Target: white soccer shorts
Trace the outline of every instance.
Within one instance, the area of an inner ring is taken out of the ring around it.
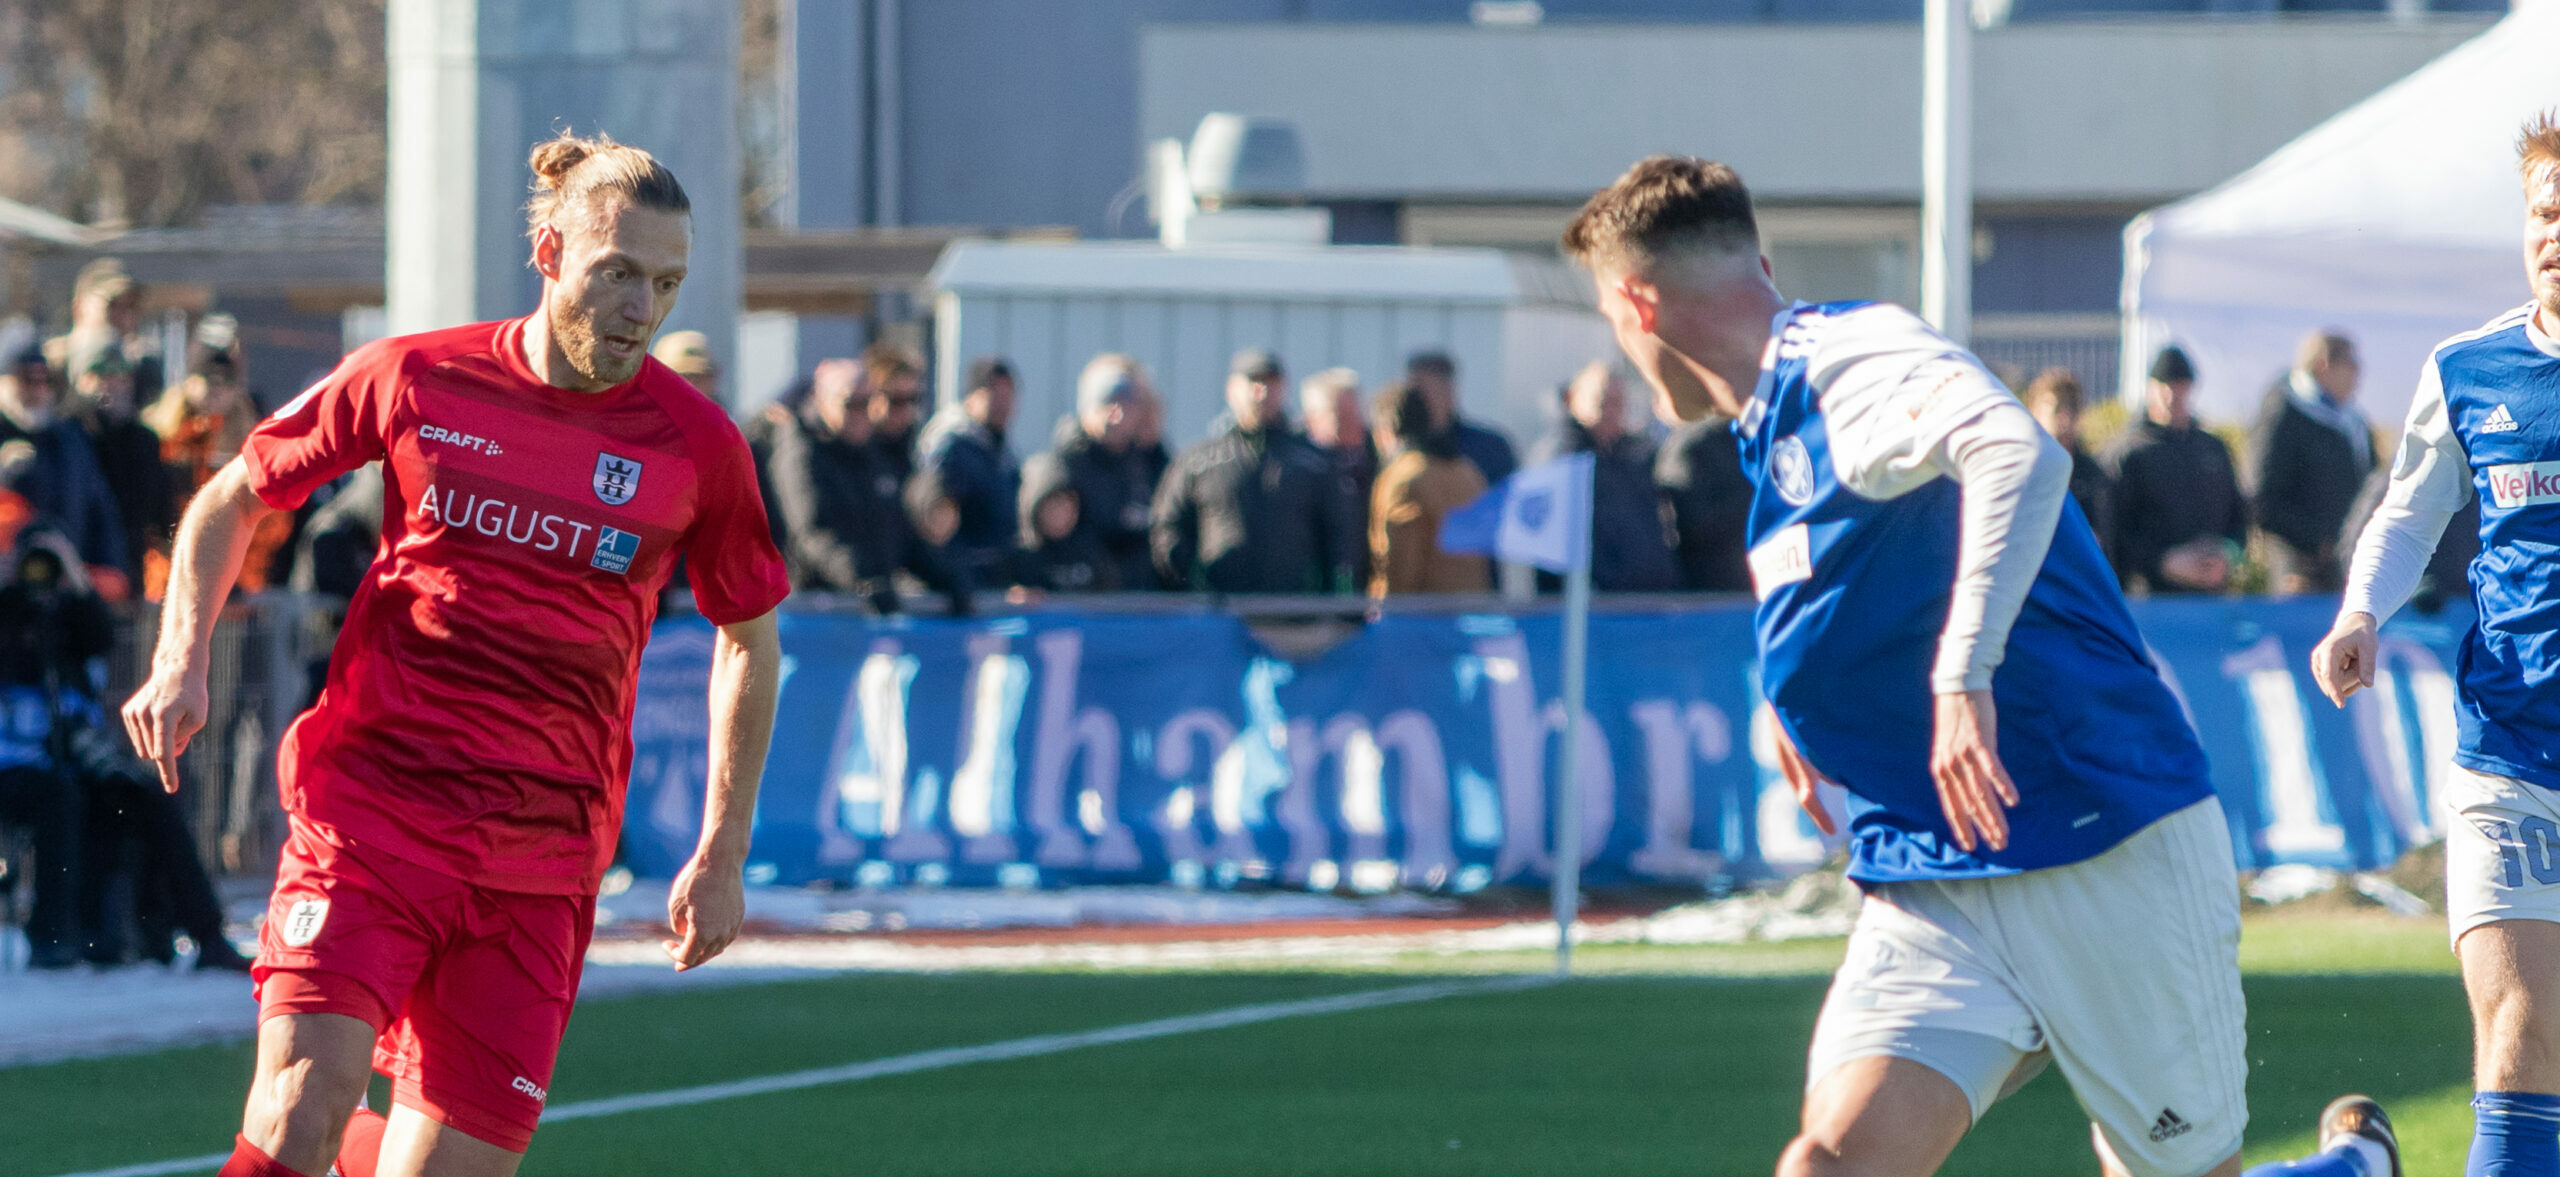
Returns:
[[[1807,1089],[1848,1060],[1876,1056],[1909,1058],[1949,1077],[1968,1097],[1975,1119],[2050,1063],[2059,1068],[2106,1143],[2134,1177],[2197,1177],[2237,1151],[2246,1123],[2245,1005],[2238,970],[2239,906],[2233,851],[2221,804],[2209,798],[2155,822],[2105,853],[2083,862],[2006,877],[1881,885],[1869,894],[1817,1023],[1810,1052]]]
[[[2450,814],[2446,839],[2447,910],[2451,940],[2457,945],[2467,931],[2493,921],[2522,919],[2560,922],[2560,793],[2512,778],[2481,773],[2457,765],[2451,769],[2443,802]]]

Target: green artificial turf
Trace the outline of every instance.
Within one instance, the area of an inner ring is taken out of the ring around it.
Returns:
[[[1221,1174],[1764,1174],[1794,1127],[1805,1043],[1838,942],[1727,948],[1598,947],[1581,958],[1597,976],[1564,986],[1445,998],[545,1127],[524,1174]],[[1392,987],[1420,974],[1541,965],[1535,954],[1411,958],[1357,972],[1033,973],[851,977],[597,1002],[579,1011],[551,1092],[555,1104],[1249,1004]],[[2467,1020],[2440,924],[2365,916],[2253,916],[2244,939],[2252,1046],[2250,1161],[2302,1153],[2319,1106],[2343,1089],[2365,1089],[2386,1101],[2409,1141],[2412,1173],[2457,1172],[2468,1135]],[[249,1052],[244,1045],[0,1071],[0,1174],[33,1176],[217,1151],[235,1129]],[[2086,1127],[2064,1084],[2050,1074],[1993,1111],[1945,1169],[1949,1174],[2092,1174]]]

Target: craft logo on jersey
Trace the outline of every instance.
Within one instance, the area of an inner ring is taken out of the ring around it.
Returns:
[[[1809,451],[1799,437],[1789,436],[1776,442],[1771,452],[1770,469],[1774,487],[1782,500],[1792,506],[1803,506],[1810,502],[1814,493],[1814,470]]]
[[[2478,427],[2481,433],[2503,433],[2517,431],[2520,426],[2505,403],[2499,403],[2493,409],[2486,419]]]
[[[599,450],[592,480],[593,493],[604,503],[611,506],[620,506],[630,501],[636,493],[643,467],[641,462]]]
[[[280,936],[284,944],[291,947],[306,947],[314,941],[323,928],[331,902],[323,897],[298,900],[288,911],[281,924]]]
[[[2560,462],[2541,462],[2494,465],[2485,469],[2492,503],[2501,508],[2515,508],[2560,502]]]
[[[591,558],[591,566],[599,570],[626,575],[640,548],[640,536],[605,525],[600,528],[596,545]]]

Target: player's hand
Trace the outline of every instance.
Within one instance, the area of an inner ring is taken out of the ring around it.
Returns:
[[[2342,615],[2311,655],[2311,668],[2318,686],[2333,703],[2342,706],[2355,691],[2373,686],[2378,646],[2376,621],[2371,614],[2358,611]]]
[[[1970,854],[1979,844],[1995,851],[2005,849],[2009,834],[2004,810],[2019,803],[2018,791],[1998,757],[1996,709],[1989,690],[1936,694],[1934,748],[1930,765],[1946,820],[1959,847]]]
[[[1838,835],[1837,824],[1825,805],[1818,790],[1825,780],[1801,754],[1784,728],[1771,717],[1770,722],[1782,775],[1790,786],[1800,806],[1821,833],[1827,837]]]
[[[204,725],[209,708],[207,687],[203,676],[176,669],[157,669],[120,711],[137,755],[154,763],[165,792],[176,793],[180,786],[176,760]]]
[[[710,864],[699,852],[679,871],[669,894],[669,923],[675,938],[662,941],[662,947],[680,972],[694,968],[717,956],[736,939],[744,919],[743,883],[739,867]]]

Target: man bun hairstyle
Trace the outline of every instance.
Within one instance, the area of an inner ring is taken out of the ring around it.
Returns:
[[[2527,180],[2531,180],[2537,171],[2547,166],[2560,165],[2560,107],[2543,111],[2526,122],[2519,135],[2518,150],[2520,171]]]
[[[530,156],[533,195],[526,205],[528,237],[534,236],[545,225],[557,223],[565,211],[583,212],[597,197],[612,196],[631,206],[666,212],[690,214],[690,199],[673,173],[644,149],[622,144],[601,133],[584,138],[566,130],[534,147]]]
[[[1570,259],[1587,266],[1615,259],[1649,262],[1674,253],[1759,254],[1759,238],[1749,192],[1738,174],[1727,165],[1690,156],[1664,154],[1646,157],[1588,200],[1565,231],[1560,244]]]

